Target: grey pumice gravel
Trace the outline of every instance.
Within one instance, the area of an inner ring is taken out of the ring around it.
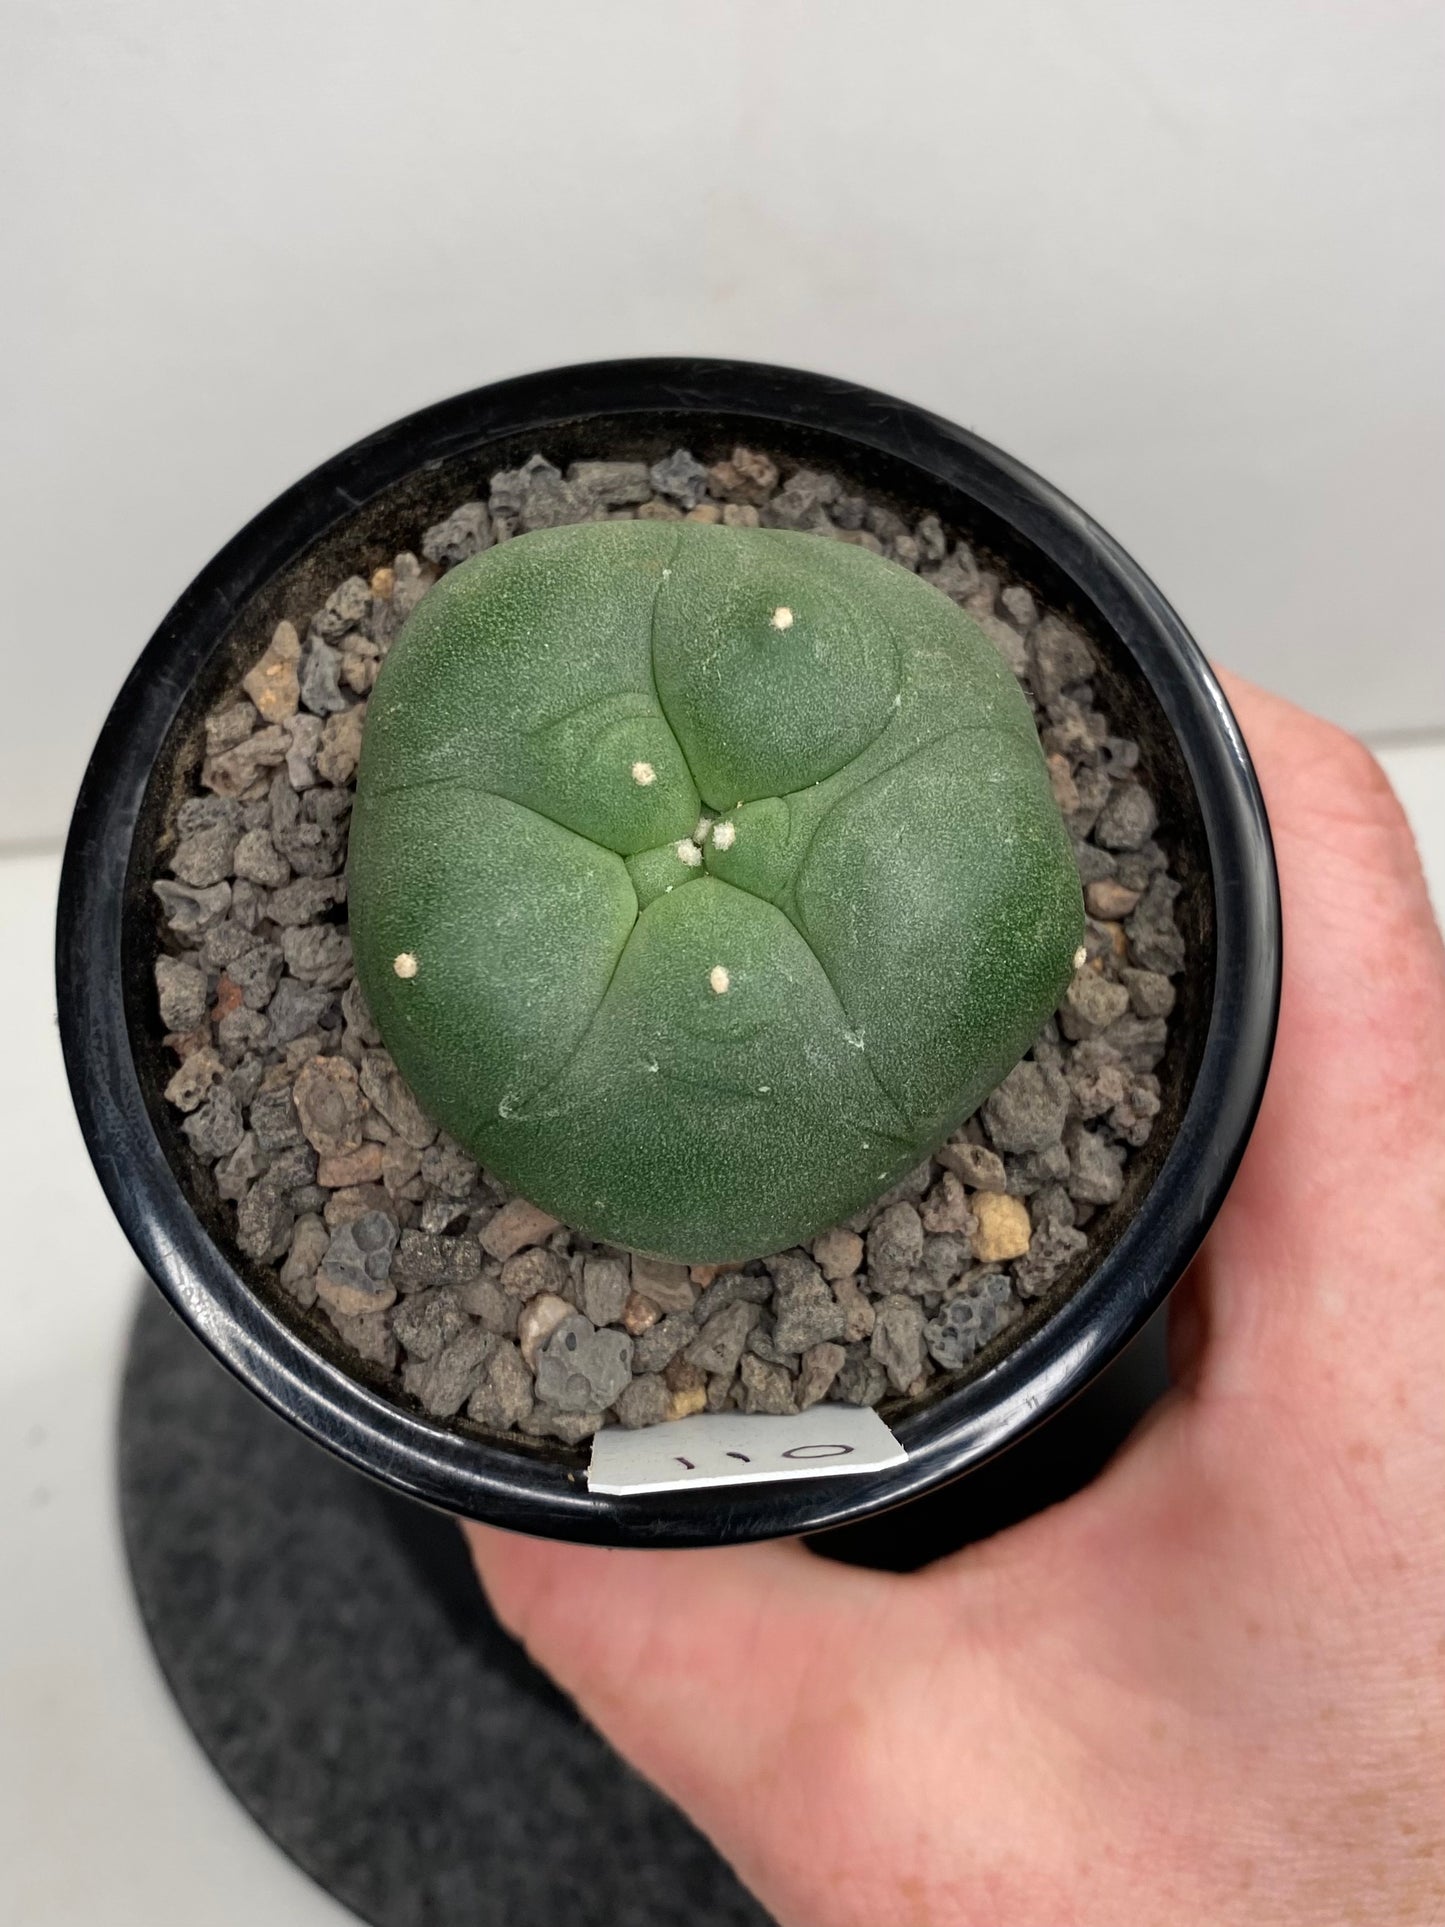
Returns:
[[[1135,742],[1116,734],[1093,685],[1097,666],[1087,637],[926,515],[912,522],[833,476],[741,447],[709,466],[682,448],[653,463],[580,460],[563,472],[539,454],[492,479],[487,499],[463,503],[388,566],[342,581],[303,629],[283,620],[206,720],[198,784],[176,807],[160,849],[168,874],[157,878],[156,1010],[173,1063],[165,1088],[205,1184],[232,1210],[236,1244],[308,1321],[324,1321],[354,1355],[432,1418],[576,1444],[608,1422],[639,1426],[704,1410],[790,1413],[829,1398],[860,1404],[912,1397],[994,1355],[1031,1304],[1087,1270],[1091,1221],[1122,1195],[1131,1155],[1147,1142],[1160,1108],[1159,1067],[1187,952],[1173,912],[1178,893]],[[1058,1011],[1028,1054],[949,1144],[866,1210],[800,1248],[734,1267],[676,1265],[599,1246],[512,1194],[428,1119],[385,1050],[354,977],[344,903],[347,828],[368,693],[402,623],[441,573],[495,542],[563,522],[624,517],[783,527],[859,544],[924,575],[971,612],[1018,676],[1035,713],[1057,800],[1074,839],[1089,919],[1083,957]]]

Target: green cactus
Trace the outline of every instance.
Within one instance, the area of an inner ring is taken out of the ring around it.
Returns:
[[[862,549],[805,534],[621,521],[540,531],[485,552],[447,574],[411,616],[378,678],[365,728],[349,862],[351,922],[359,977],[386,1045],[431,1114],[510,1185],[576,1227],[608,1241],[691,1262],[743,1259],[799,1241],[862,1206],[953,1132],[1026,1050],[1064,991],[1084,926],[1079,879],[1025,698],[991,643],[940,591]]]

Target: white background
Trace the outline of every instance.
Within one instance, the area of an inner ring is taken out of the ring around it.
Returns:
[[[5,290],[0,382],[0,511],[5,536],[0,751],[0,1004],[9,1019],[0,1138],[7,1342],[0,1354],[0,1901],[28,1926],[343,1927],[343,1916],[270,1847],[201,1761],[154,1669],[124,1576],[113,1499],[115,1400],[136,1271],[87,1165],[61,1076],[48,957],[59,838],[91,739],[131,660],[176,593],[243,520],[305,470],[376,425],[447,393],[529,368],[608,355],[692,351],[775,359],[859,378],[980,428],[1071,492],[1135,552],[1217,656],[1373,735],[1413,817],[1445,907],[1445,651],[1440,630],[1442,249],[1438,8],[1408,0],[997,0],[993,6],[889,0],[390,0],[0,0],[0,252]]]
[[[299,474],[376,425],[448,393],[533,367],[613,355],[690,351],[777,360],[858,378],[977,427],[1076,496],[1139,557],[1215,655],[1365,731],[1445,727],[1441,602],[1443,153],[1437,100],[1441,10],[1423,0],[891,0],[204,0],[10,0],[0,136],[0,249],[9,289],[3,381],[6,701],[0,707],[0,836],[13,843],[58,837],[92,737],[125,670],[173,597],[238,525]]]

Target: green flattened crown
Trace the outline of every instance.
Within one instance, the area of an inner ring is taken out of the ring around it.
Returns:
[[[781,1248],[856,1210],[954,1130],[1025,1051],[1066,987],[1083,924],[1079,879],[1025,699],[989,640],[939,591],[857,547],[780,531],[621,521],[536,532],[485,552],[446,575],[409,618],[370,699],[350,848],[350,913],[358,973],[386,1045],[431,1113],[506,1182],[574,1226],[620,1245],[692,1261],[738,1259]]]

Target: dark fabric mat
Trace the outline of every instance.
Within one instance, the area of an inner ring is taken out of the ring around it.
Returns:
[[[387,1494],[323,1454],[236,1384],[147,1287],[136,1319],[125,1376],[120,1429],[120,1498],[124,1534],[140,1608],[166,1678],[204,1753],[265,1832],[316,1881],[375,1927],[714,1927],[765,1927],[768,1918],[685,1819],[617,1759],[487,1614],[453,1522]]]
[[[236,1384],[147,1286],[134,1325],[121,1408],[120,1495],[124,1533],[139,1604],[166,1679],[207,1757],[267,1834],[320,1884],[376,1927],[663,1927],[766,1927],[768,1918],[679,1813],[626,1768],[489,1615],[452,1521],[387,1493],[318,1450]],[[906,1571],[1057,1501],[1089,1480],[1165,1385],[1162,1313],[1115,1365],[1048,1425],[969,1478],[889,1515],[815,1539],[813,1550],[849,1562]]]

